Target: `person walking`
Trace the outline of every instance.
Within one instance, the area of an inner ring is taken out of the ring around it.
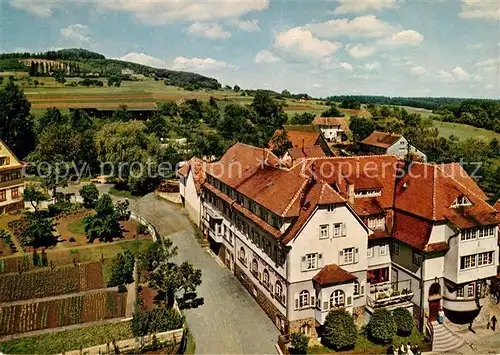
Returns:
[[[497,319],[495,315],[494,314],[491,318],[491,327],[492,331],[495,331],[496,327]]]
[[[443,324],[444,322],[444,312],[443,308],[440,308],[439,312],[438,313],[438,322],[439,324]]]

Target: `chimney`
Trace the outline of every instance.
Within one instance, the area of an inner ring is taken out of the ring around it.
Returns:
[[[349,182],[347,182],[347,194],[348,202],[354,205],[355,195],[355,186]]]

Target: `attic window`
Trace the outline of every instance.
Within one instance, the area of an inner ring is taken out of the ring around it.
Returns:
[[[365,189],[361,190],[356,190],[355,193],[355,197],[366,197],[381,196],[381,190],[379,189]]]
[[[464,206],[472,206],[472,204],[468,198],[464,195],[457,197],[454,201],[451,206],[451,208],[456,208]]]

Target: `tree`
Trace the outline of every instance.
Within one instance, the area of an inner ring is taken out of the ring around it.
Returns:
[[[159,152],[159,142],[153,134],[149,134],[144,123],[137,121],[131,121],[129,122],[117,122],[104,125],[95,135],[95,145],[100,161],[107,162],[113,164],[113,171],[116,177],[123,179],[127,184],[129,189],[133,191],[141,191],[147,188],[148,180],[156,171],[148,171],[150,167],[155,167],[159,165],[156,164]]]
[[[166,138],[167,136],[167,124],[165,118],[162,116],[157,112],[156,112],[151,119],[146,122],[147,132],[151,134],[153,134],[158,138]]]
[[[44,218],[38,213],[28,213],[22,218],[22,222],[25,226],[25,227],[20,236],[20,241],[23,246],[31,246],[35,248],[51,246],[55,245],[57,241],[53,234],[55,230],[53,221],[49,218]]]
[[[35,141],[34,139],[33,118],[30,114],[31,105],[25,96],[23,92],[13,81],[9,80],[5,86],[0,89],[0,137],[7,145],[20,159],[24,158],[27,154],[33,150]]]
[[[237,85],[235,85],[233,89],[235,92],[239,92],[241,88]]]
[[[163,243],[158,241],[150,245],[147,250],[139,255],[139,262],[141,269],[143,269],[150,272],[157,268],[162,262],[166,262],[170,260],[177,255],[178,249],[169,238],[164,238]]]
[[[357,338],[357,332],[352,315],[341,309],[329,311],[325,319],[323,335],[322,336],[322,341],[324,341],[327,346],[337,350],[349,349],[355,346]]]
[[[376,309],[368,325],[368,334],[375,342],[385,344],[390,343],[393,339],[396,334],[397,329],[396,324],[392,315],[390,311],[384,308]]]
[[[154,309],[139,310],[134,313],[132,321],[132,332],[136,337],[178,329],[183,328],[184,318],[179,312],[164,305],[162,305]]]
[[[44,131],[54,126],[59,127],[63,125],[67,124],[68,120],[66,116],[62,115],[59,109],[55,107],[51,107],[46,110],[43,115],[38,118],[36,122],[36,131],[39,136],[43,131]]]
[[[268,126],[276,128],[281,126],[286,123],[288,118],[286,114],[283,110],[283,104],[279,102],[271,97],[270,93],[262,90],[258,90],[255,94],[254,99],[251,105],[252,110],[256,113],[255,119],[255,123],[261,126]]]
[[[80,195],[83,199],[83,203],[85,207],[91,209],[96,207],[97,202],[99,198],[99,192],[96,185],[93,183],[92,183],[84,185],[80,190],[79,189]]]
[[[321,113],[321,117],[343,117],[344,115],[338,108],[336,104],[332,102],[329,104],[329,108],[325,111]]]
[[[273,150],[273,152],[276,156],[281,157],[285,154],[287,150],[293,147],[293,146],[288,137],[288,132],[284,129],[277,134],[272,138]]]
[[[119,221],[126,221],[130,219],[131,212],[129,209],[129,202],[126,198],[125,200],[118,201],[115,206],[115,210],[116,216]]]
[[[119,237],[123,234],[111,199],[109,195],[103,194],[98,200],[95,208],[96,212],[94,215],[90,215],[84,218],[85,232],[89,243],[93,243],[94,240],[97,239],[102,242],[111,242],[115,237]]]
[[[23,195],[24,196],[24,200],[30,203],[34,209],[35,213],[38,212],[38,207],[41,202],[46,201],[48,200],[48,196],[42,191],[32,184],[29,184],[25,187]]]
[[[230,104],[225,107],[223,116],[218,123],[217,127],[221,135],[225,138],[246,143],[250,143],[256,136],[256,130],[252,122],[254,119],[254,115],[252,111],[240,105]]]
[[[66,79],[63,72],[62,71],[58,71],[55,75],[55,81],[61,84],[64,84],[66,81]]]
[[[132,114],[129,112],[126,105],[120,105],[118,109],[113,113],[112,118],[113,121],[123,122],[127,122],[132,120],[133,118]]]
[[[309,339],[310,338],[306,335],[301,333],[292,333],[291,337],[291,341],[292,349],[290,349],[290,353],[293,354],[307,354]]]
[[[110,287],[115,287],[121,285],[131,284],[134,280],[133,272],[134,268],[134,257],[130,251],[126,249],[124,253],[120,253],[116,255],[112,262],[110,279],[107,286]]]
[[[369,118],[354,116],[353,115],[350,119],[349,127],[353,135],[354,141],[358,142],[364,139],[376,130],[376,125],[374,121]]]
[[[300,114],[296,113],[291,119],[291,124],[302,125],[307,125],[311,124],[315,117],[316,116],[312,113],[307,112]]]
[[[410,312],[405,308],[395,308],[392,313],[396,326],[398,335],[403,336],[407,336],[412,333],[413,325],[413,318]]]

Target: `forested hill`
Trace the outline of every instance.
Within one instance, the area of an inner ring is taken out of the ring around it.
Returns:
[[[446,105],[459,105],[463,102],[471,99],[462,98],[432,97],[393,97],[381,96],[359,95],[342,95],[338,96],[331,96],[326,99],[337,102],[350,101],[356,101],[364,104],[409,106],[419,108],[434,110]]]
[[[29,71],[29,67],[20,62],[28,59],[57,61],[77,69],[76,74],[81,75],[89,74],[107,77],[121,74],[122,70],[127,69],[133,70],[135,74],[139,74],[160,79],[166,79],[172,85],[182,87],[191,87],[200,88],[219,89],[221,86],[217,79],[208,77],[195,73],[155,68],[139,64],[113,59],[107,59],[104,55],[83,49],[71,49],[64,49],[57,51],[51,51],[40,53],[6,53],[0,54],[0,71]]]

